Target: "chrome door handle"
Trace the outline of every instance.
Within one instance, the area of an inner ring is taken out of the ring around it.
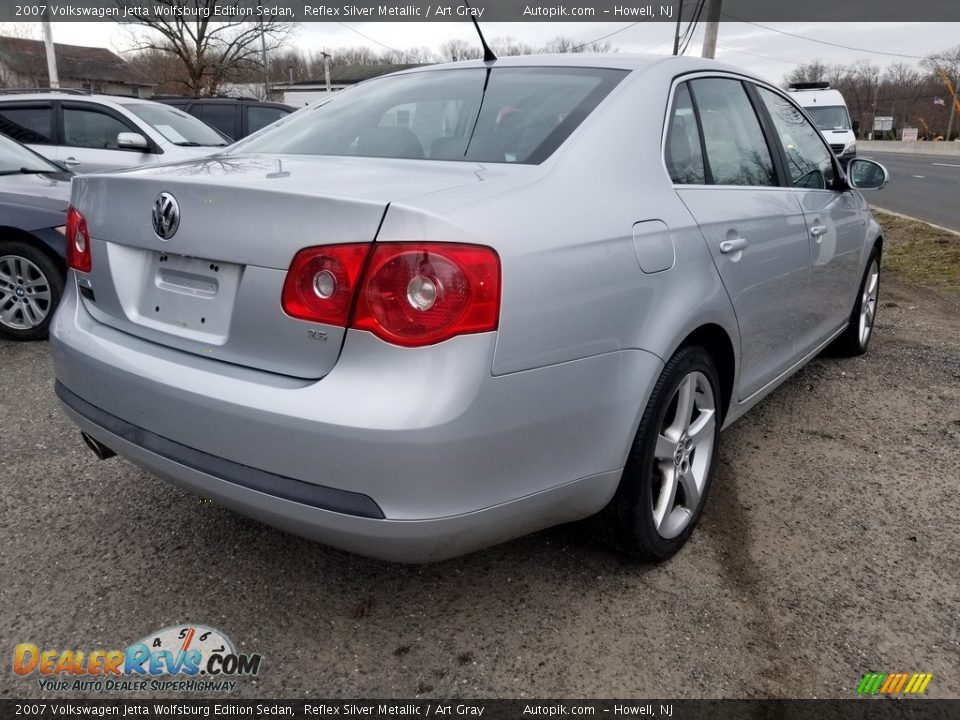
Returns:
[[[719,245],[720,252],[725,254],[733,253],[742,250],[747,247],[748,243],[746,239],[741,237],[729,240],[722,241]]]
[[[80,164],[82,162],[73,157],[68,157],[62,162],[68,166],[75,166]]]
[[[827,230],[826,226],[820,225],[816,225],[811,227],[809,232],[812,236],[817,237],[821,236],[826,233]]]

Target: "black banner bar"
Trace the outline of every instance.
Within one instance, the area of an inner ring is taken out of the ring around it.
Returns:
[[[55,21],[130,21],[138,17],[201,19],[224,21],[272,19],[301,22],[451,22],[467,20],[472,11],[480,22],[676,22],[677,0],[555,0],[538,2],[533,0],[471,0],[469,7],[460,0],[235,0],[220,0],[215,3],[196,0],[0,0],[0,21],[26,21],[47,19]],[[764,22],[786,21],[829,22],[960,21],[960,0],[805,0],[798,2],[783,0],[724,0],[722,20]],[[684,2],[681,17],[688,21],[696,6],[696,2]]]
[[[3,720],[71,718],[249,718],[256,719],[291,718],[298,720],[345,718],[352,720],[367,718],[483,718],[498,720],[527,720],[531,718],[657,718],[663,720],[742,720],[750,718],[776,720],[942,720],[960,718],[960,700],[886,699],[864,699],[846,700],[465,700],[204,700],[200,701],[148,700],[0,700],[0,716]]]

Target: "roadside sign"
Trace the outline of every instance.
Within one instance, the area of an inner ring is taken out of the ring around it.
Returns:
[[[873,130],[876,132],[890,131],[893,127],[893,116],[876,116],[874,120],[874,126]]]
[[[918,128],[908,128],[904,127],[902,131],[902,141],[907,142],[916,142],[918,139]]]

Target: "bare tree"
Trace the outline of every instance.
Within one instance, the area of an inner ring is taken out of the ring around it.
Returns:
[[[184,91],[190,94],[215,94],[224,83],[238,80],[252,68],[261,68],[261,51],[277,49],[282,41],[293,29],[294,24],[265,19],[261,22],[241,21],[213,22],[215,8],[229,5],[229,0],[155,0],[154,5],[169,12],[161,16],[144,12],[136,0],[114,0],[133,20],[120,21],[139,30],[133,32],[134,49],[165,54],[177,59],[183,66],[182,82]]]

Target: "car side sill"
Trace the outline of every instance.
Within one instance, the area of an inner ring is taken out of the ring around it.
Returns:
[[[732,406],[728,412],[721,429],[726,429],[755,405],[820,353],[847,329],[850,322],[846,322],[812,351],[765,386],[756,391],[751,395]]]
[[[323,486],[268,472],[244,465],[197,450],[160,436],[125,421],[98,408],[79,397],[57,380],[55,391],[60,400],[70,409],[90,422],[131,443],[184,466],[231,483],[280,498],[325,510],[353,516],[375,519],[385,519],[384,513],[373,499],[364,494]]]

